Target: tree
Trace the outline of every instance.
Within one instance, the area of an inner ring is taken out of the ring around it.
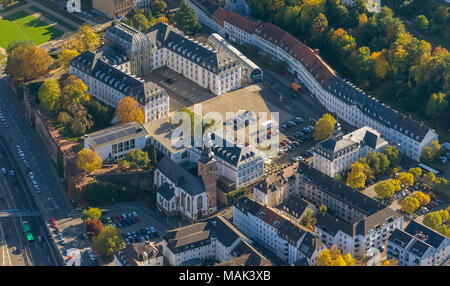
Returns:
[[[429,184],[434,184],[436,181],[436,177],[434,173],[430,172],[426,174],[425,174],[423,179],[425,179],[423,180]]]
[[[371,58],[373,66],[373,71],[375,75],[377,78],[384,79],[386,76],[388,68],[388,63],[386,59],[385,53],[385,49],[384,51],[378,52],[374,52],[371,54]]]
[[[73,58],[77,57],[80,53],[77,50],[73,49],[63,49],[61,54],[59,55],[57,60],[59,65],[66,68],[70,66],[69,65]]]
[[[54,110],[59,107],[61,96],[61,91],[58,80],[53,79],[49,79],[45,81],[44,82],[39,89],[38,94],[38,98],[41,106],[45,111],[50,112]]]
[[[439,212],[429,212],[425,217],[423,221],[424,224],[429,227],[433,229],[435,229],[442,225],[442,218]]]
[[[36,46],[18,46],[12,50],[8,57],[7,61],[6,70],[13,78],[20,80],[28,80],[35,79],[42,76],[46,74],[53,60],[49,55],[46,50]]]
[[[67,107],[67,111],[69,111],[72,116],[72,118],[69,123],[68,126],[73,136],[80,136],[85,134],[93,125],[92,118],[85,107],[79,103],[73,102]]]
[[[420,206],[424,206],[430,203],[430,196],[422,192],[418,191],[419,192],[415,192],[412,196],[418,200],[420,204]]]
[[[390,164],[390,162],[386,154],[382,153],[370,152],[367,158],[367,162],[368,164],[377,175],[382,174],[386,174],[388,171]]]
[[[426,115],[430,118],[436,118],[448,107],[448,103],[446,99],[445,100],[446,96],[444,93],[440,92],[438,93],[434,93],[431,95],[429,100],[426,106]]]
[[[396,147],[392,145],[388,145],[383,151],[384,155],[385,153],[387,157],[391,164],[395,166],[400,164],[400,153],[397,147]]]
[[[200,31],[202,27],[200,23],[198,21],[197,16],[194,9],[188,5],[184,0],[181,5],[180,10],[177,11],[175,15],[176,26],[181,30],[187,35],[193,35]]]
[[[122,123],[137,122],[142,124],[144,120],[144,115],[141,108],[140,107],[138,102],[133,98],[129,96],[127,96],[119,101],[118,105],[116,109],[115,113],[117,116],[120,123]]]
[[[414,177],[413,175],[409,173],[402,172],[398,174],[397,179],[399,179],[402,183],[403,185],[408,186],[412,186],[414,183]]]
[[[422,174],[422,169],[420,167],[416,167],[414,168],[410,168],[408,172],[414,176],[414,180],[415,179],[419,178]]]
[[[148,20],[143,13],[135,13],[130,19],[132,26],[141,31],[144,31],[148,29],[151,25],[151,24]]]
[[[306,214],[302,217],[301,222],[301,224],[312,231],[314,231],[314,228],[317,221],[315,217],[314,216],[314,212],[311,210],[309,208],[306,212]]]
[[[102,160],[97,154],[97,153],[86,148],[84,148],[77,153],[76,166],[80,169],[85,171],[89,173],[102,167]]]
[[[99,208],[94,208],[90,207],[87,209],[83,210],[82,215],[82,217],[83,221],[92,220],[99,220],[101,216],[101,212]]]
[[[311,31],[312,35],[311,37],[314,39],[320,39],[324,37],[328,28],[328,22],[326,16],[322,13],[321,13],[315,18],[314,18]]]
[[[355,163],[351,165],[351,170],[348,174],[347,179],[347,183],[350,187],[355,188],[363,188],[365,185],[366,176],[364,173],[364,167],[361,163],[357,162],[355,162]]]
[[[380,199],[390,198],[394,195],[395,191],[395,187],[391,180],[387,180],[386,181],[382,181],[377,183],[374,188],[375,191],[377,195]]]
[[[95,51],[100,45],[100,39],[99,35],[95,33],[93,29],[89,25],[85,24],[79,28],[77,38],[79,42],[79,50],[77,50],[81,53],[84,52],[88,50]]]
[[[326,249],[320,253],[317,259],[317,266],[351,266],[355,265],[356,261],[355,260],[351,255],[352,254],[348,253],[344,256],[342,254],[340,249],[335,245],[333,245],[330,249]]]
[[[168,24],[169,22],[168,18],[164,16],[159,16],[156,21],[158,23],[164,23]]]
[[[374,171],[368,163],[366,157],[362,157],[357,161],[364,165],[364,173],[366,176],[368,181],[369,180],[373,180],[375,177],[375,173]]]
[[[143,10],[143,13],[148,20],[150,21],[153,17],[151,9],[149,7],[145,7]]]
[[[103,228],[97,236],[93,237],[93,245],[94,249],[104,257],[112,260],[114,253],[124,248],[126,245],[123,238],[120,233],[120,230],[112,225],[109,225]]]
[[[99,220],[93,219],[88,219],[86,222],[86,231],[87,233],[91,233],[93,236],[97,236],[101,231],[103,227],[103,223]]]
[[[431,147],[427,146],[423,148],[422,153],[420,159],[420,161],[427,163],[431,163],[434,159],[433,153]]]
[[[154,15],[158,15],[163,14],[167,7],[167,5],[164,1],[156,0],[151,5],[151,11],[152,11]]]
[[[428,29],[429,27],[429,22],[425,15],[418,15],[415,19],[414,24],[417,29],[421,31],[424,31]]]
[[[407,197],[402,201],[401,206],[402,211],[407,212],[405,213],[411,214],[415,212],[420,206],[420,202],[415,198],[410,196],[408,197]]]
[[[323,214],[327,212],[327,206],[323,204],[319,207],[318,213],[319,211],[319,214]]]
[[[314,138],[317,142],[318,141],[324,140],[328,138],[333,130],[336,123],[336,122],[335,118],[331,115],[327,113],[328,114],[325,114],[316,122],[314,130]]]
[[[381,266],[398,266],[398,259],[397,261],[394,257],[393,259],[383,261],[381,264]]]
[[[344,30],[344,29],[340,28],[335,31],[334,32],[331,38],[331,43],[334,50],[340,57],[342,61],[344,61],[355,51],[356,47],[356,42],[354,38],[350,35]]]
[[[70,75],[65,79],[63,83],[62,94],[62,104],[63,109],[67,109],[69,105],[74,103],[78,104],[82,104],[90,100],[90,96],[88,92],[87,93],[88,88],[81,79],[74,75]]]
[[[129,152],[128,153],[122,162],[126,165],[128,165],[132,168],[143,168],[147,167],[150,161],[148,156],[148,152],[145,152],[139,149],[134,149]]]
[[[58,122],[64,125],[68,124],[72,119],[72,118],[67,112],[63,111],[61,112],[59,112],[57,119]]]
[[[23,41],[12,41],[9,43],[7,48],[6,51],[8,55],[12,53],[12,51],[16,49],[16,48],[23,51],[26,47],[33,46],[33,42],[31,40],[27,41],[21,40]]]

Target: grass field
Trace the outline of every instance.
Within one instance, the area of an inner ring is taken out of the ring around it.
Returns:
[[[29,40],[33,41],[34,44],[39,45],[50,40],[60,37],[63,33],[63,32],[32,16],[23,11],[19,11],[15,13],[0,19],[0,47],[6,48],[11,41]]]

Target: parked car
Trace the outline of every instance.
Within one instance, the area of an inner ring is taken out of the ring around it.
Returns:
[[[1,168],[1,170],[2,174],[6,175],[7,174],[7,170],[5,168]]]

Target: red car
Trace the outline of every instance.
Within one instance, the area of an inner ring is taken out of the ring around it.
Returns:
[[[287,145],[287,142],[285,141],[281,141],[281,145],[283,146]]]
[[[118,215],[117,213],[116,217],[117,221],[121,221],[122,219],[119,213]]]
[[[140,222],[140,218],[137,216],[136,215],[135,219],[138,224]]]
[[[55,222],[55,219],[54,218],[50,218],[50,219],[51,222]]]

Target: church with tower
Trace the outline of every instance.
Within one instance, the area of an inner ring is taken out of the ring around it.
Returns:
[[[154,173],[154,184],[157,194],[157,207],[168,216],[179,216],[191,222],[195,222],[214,214],[217,210],[216,161],[210,148],[204,145],[202,149],[201,155],[198,161],[197,176],[188,171],[165,156],[158,164]]]

